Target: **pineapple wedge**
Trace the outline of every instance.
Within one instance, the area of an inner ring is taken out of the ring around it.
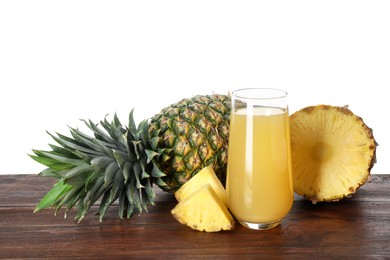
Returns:
[[[195,230],[210,232],[217,232],[223,230],[229,230],[233,229],[235,222],[232,216],[225,205],[218,196],[210,184],[205,184],[200,188],[189,196],[179,202],[171,212],[175,219],[176,219],[181,223],[186,225]]]
[[[181,186],[181,188],[174,193],[175,197],[179,202],[185,199],[200,188],[206,184],[210,184],[213,189],[223,203],[227,206],[227,196],[226,191],[218,178],[215,173],[211,165],[205,167],[194,176],[187,182]]]

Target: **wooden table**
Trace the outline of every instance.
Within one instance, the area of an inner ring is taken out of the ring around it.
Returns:
[[[99,224],[95,207],[81,223],[76,223],[71,216],[64,220],[62,212],[55,217],[50,209],[34,214],[33,208],[53,184],[54,180],[34,175],[0,175],[0,258],[50,258],[77,258],[81,259],[96,258],[110,259],[135,257],[152,258],[235,258],[263,258],[267,259],[290,258],[311,259],[315,258],[380,259],[390,258],[390,175],[371,175],[371,180],[358,190],[352,198],[333,203],[320,203],[315,205],[297,196],[292,210],[281,226],[265,231],[256,231],[245,228],[237,224],[233,231],[212,233],[194,231],[176,221],[169,212],[176,204],[173,195],[157,190],[157,206],[151,206],[149,212],[126,220],[119,220],[115,204],[108,212],[104,221]]]

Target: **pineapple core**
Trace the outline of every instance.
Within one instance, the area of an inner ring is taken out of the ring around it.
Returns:
[[[314,159],[320,161],[320,162],[324,162],[332,158],[333,154],[334,154],[333,149],[331,145],[325,142],[318,142],[313,145],[311,151],[312,149],[312,155]]]

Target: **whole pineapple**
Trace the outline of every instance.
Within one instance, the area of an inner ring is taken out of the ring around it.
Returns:
[[[56,211],[66,206],[66,212],[76,207],[78,211],[74,219],[81,221],[85,216],[92,205],[100,199],[99,210],[99,217],[101,222],[110,205],[119,199],[119,217],[124,218],[130,218],[135,211],[141,212],[154,203],[155,194],[152,188],[154,183],[166,191],[174,192],[200,170],[207,165],[212,165],[219,179],[224,183],[226,175],[227,152],[230,109],[230,97],[223,95],[201,95],[181,101],[166,108],[149,120],[143,121],[136,127],[133,117],[133,110],[130,114],[128,126],[122,125],[117,116],[110,122],[105,119],[101,121],[99,125],[89,121],[83,121],[92,130],[93,136],[88,135],[74,128],[70,128],[71,137],[60,134],[54,135],[49,133],[59,145],[50,145],[52,151],[33,150],[35,155],[29,155],[36,161],[48,167],[39,174],[59,179],[54,186],[37,205],[35,212],[52,206]]]
[[[363,120],[346,107],[341,107],[326,105],[318,105],[304,108],[296,112],[290,116],[290,123],[292,158],[293,178],[294,189],[296,193],[304,196],[314,203],[324,201],[336,201],[354,194],[358,188],[368,180],[371,170],[376,160],[376,150],[377,144],[374,138],[372,130],[363,122]]]

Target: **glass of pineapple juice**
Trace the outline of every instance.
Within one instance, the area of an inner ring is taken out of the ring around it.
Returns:
[[[291,209],[293,202],[293,194],[289,121],[287,98],[287,93],[281,90],[265,88],[249,88],[232,91],[232,105],[230,121],[227,173],[227,181],[226,185],[228,197],[228,205],[231,212],[242,225],[249,228],[260,230],[269,229],[279,225]]]

